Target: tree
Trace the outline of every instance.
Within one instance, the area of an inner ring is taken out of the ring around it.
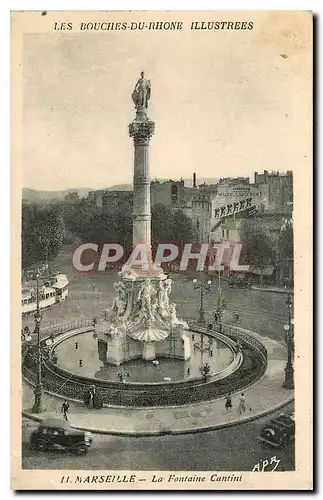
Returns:
[[[124,260],[130,256],[132,249],[132,237],[133,227],[132,206],[128,205],[103,207],[97,207],[84,198],[74,204],[62,205],[65,224],[68,231],[78,237],[84,242],[91,242],[100,245],[104,243],[111,243],[120,244],[124,250]],[[151,223],[153,252],[156,250],[159,243],[172,243],[177,245],[181,249],[186,242],[193,242],[196,238],[195,230],[190,219],[180,210],[174,210],[162,204],[152,207],[152,219]]]
[[[185,243],[193,243],[196,239],[196,231],[193,226],[192,221],[180,210],[174,210],[162,204],[157,204],[152,209],[152,242],[153,252],[157,249],[158,244],[163,243],[171,243],[177,245],[179,249],[182,249]]]
[[[43,206],[36,204],[30,205],[23,205],[22,212],[22,264],[24,268],[34,264],[42,262],[47,263],[57,255],[63,243],[65,234],[65,226],[62,212],[58,206]]]
[[[271,238],[261,225],[257,219],[253,218],[251,219],[246,219],[242,227],[241,235],[241,239],[249,265],[260,269],[260,278],[261,286],[263,283],[263,274],[266,267],[275,263],[275,251],[274,244]]]
[[[64,220],[67,228],[69,232],[77,236],[83,241],[90,241],[90,232],[93,219],[96,217],[100,210],[99,208],[92,204],[86,199],[82,199],[72,204],[62,204],[62,208],[64,216]]]

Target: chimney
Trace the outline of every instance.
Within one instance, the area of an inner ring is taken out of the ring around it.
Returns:
[[[194,171],[193,176],[193,188],[196,188],[196,174]]]

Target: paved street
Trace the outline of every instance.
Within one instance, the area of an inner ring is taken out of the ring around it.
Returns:
[[[269,459],[274,456],[280,461],[276,471],[292,470],[294,461],[294,445],[290,444],[287,448],[277,449],[256,440],[261,428],[270,417],[284,411],[280,410],[271,415],[238,426],[194,434],[148,437],[120,437],[94,434],[94,443],[86,456],[76,457],[63,452],[50,451],[42,452],[32,451],[29,445],[29,436],[36,423],[23,418],[22,443],[22,467],[29,469],[73,469],[77,470],[86,469],[115,470],[195,470],[218,471],[234,470],[249,471],[258,463]],[[288,404],[284,409],[292,409],[292,404]]]
[[[257,420],[227,428],[194,434],[147,437],[122,437],[103,435],[95,435],[94,445],[85,457],[76,457],[57,452],[33,452],[28,443],[30,432],[37,425],[29,420],[23,419],[22,463],[24,468],[59,469],[103,469],[182,470],[251,470],[260,460],[267,460],[276,455],[280,462],[277,470],[289,470],[293,468],[294,458],[294,446],[282,450],[273,449],[259,442],[257,437],[262,426],[270,418],[266,416]],[[67,252],[57,259],[60,271],[66,273],[70,279],[69,298],[65,303],[53,307],[43,313],[43,325],[47,326],[100,315],[101,310],[110,307],[115,294],[112,283],[119,278],[115,272],[103,272],[92,275],[77,275],[70,266],[71,255]],[[238,326],[258,332],[262,335],[282,343],[284,339],[283,326],[287,320],[286,296],[278,293],[269,293],[256,290],[230,289],[228,283],[223,280],[221,284],[228,306],[223,322],[235,324],[232,313],[240,314]],[[177,303],[178,316],[191,317],[198,317],[199,303],[199,291],[193,289],[192,277],[173,274],[172,300]],[[210,320],[211,312],[215,310],[217,301],[217,284],[215,280],[212,286],[212,292],[205,295],[205,310]],[[33,317],[23,318],[23,324],[29,324],[33,329]],[[94,291],[92,286],[93,280],[96,285]]]
[[[118,278],[117,273],[112,271],[96,273],[92,275],[76,273],[71,264],[72,255],[67,248],[56,259],[55,268],[67,274],[70,281],[69,296],[65,303],[54,306],[43,313],[43,327],[75,320],[82,318],[91,318],[99,315],[102,310],[110,307],[115,296],[113,284]],[[231,289],[227,281],[222,280],[223,297],[227,300],[227,309],[222,320],[226,323],[232,324],[261,333],[280,342],[284,342],[284,333],[283,326],[287,320],[286,295],[279,293],[272,293],[250,289]],[[177,304],[177,316],[194,317],[198,318],[200,299],[200,291],[193,288],[192,278],[181,274],[170,275],[173,280],[171,299]],[[217,299],[217,280],[215,276],[211,293],[205,294],[205,308],[207,319],[212,320],[212,312],[216,309]],[[23,319],[23,325],[28,324],[33,330],[34,324],[32,315]],[[239,323],[234,322],[233,313],[239,313]],[[96,285],[95,290],[91,289],[94,281]]]

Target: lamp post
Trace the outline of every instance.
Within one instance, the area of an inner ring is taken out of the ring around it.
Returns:
[[[43,411],[42,406],[42,397],[43,393],[42,380],[42,373],[41,369],[42,361],[41,347],[40,328],[42,318],[40,313],[39,294],[39,275],[37,272],[36,277],[36,312],[34,316],[35,323],[35,327],[34,332],[37,336],[37,383],[36,387],[34,391],[35,396],[35,400],[34,405],[32,411],[34,413],[40,413]]]
[[[286,303],[288,307],[288,324],[284,324],[285,336],[285,340],[287,347],[287,361],[285,369],[285,379],[282,386],[287,389],[294,389],[294,370],[292,361],[292,357],[294,349],[294,320],[291,316],[292,302],[292,298],[290,293]]]
[[[201,354],[201,362],[200,371],[204,376],[207,369],[207,374],[209,373],[209,369],[207,368],[206,370],[205,366],[209,367],[208,363],[204,364],[203,361],[203,357],[204,353],[208,352],[210,358],[211,357],[213,356],[213,340],[210,336],[208,342],[205,346],[204,340],[204,336],[205,335],[201,334],[201,342],[194,342],[193,347],[194,351],[198,350]]]
[[[202,281],[198,281],[197,279],[193,279],[193,283],[194,289],[200,289],[200,301],[199,318],[198,322],[202,325],[204,326],[206,321],[205,319],[204,302],[204,295],[205,293],[209,293],[211,290],[211,286],[212,280],[208,278],[206,280]]]
[[[40,313],[39,292],[39,272],[36,275],[36,312],[34,316],[35,323],[35,327],[34,332],[37,336],[37,383],[34,391],[35,399],[34,404],[32,410],[33,413],[40,413],[44,411],[42,403],[43,392],[42,379],[42,347],[41,342],[40,329],[42,317]],[[46,346],[49,347],[52,343],[52,341],[49,337],[46,341]]]
[[[220,271],[219,270],[218,275],[218,280],[217,299],[217,307],[214,315],[215,319],[215,322],[218,323],[219,327],[219,331],[221,331],[221,327],[220,320],[221,322],[222,309],[226,307],[224,301],[225,299],[222,298],[221,276]]]

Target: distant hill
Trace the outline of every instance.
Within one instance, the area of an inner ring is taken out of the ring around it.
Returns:
[[[72,188],[64,190],[58,191],[45,191],[28,188],[23,188],[22,199],[29,202],[54,201],[64,200],[65,195],[72,192],[78,192],[80,198],[87,197],[88,193],[92,189],[88,188]]]
[[[133,187],[132,184],[118,184],[120,185],[115,185],[104,189],[104,190],[111,191],[131,191]]]
[[[30,188],[23,188],[23,193],[22,197],[24,201],[31,203],[35,202],[57,201],[64,200],[65,195],[72,192],[78,192],[80,198],[84,198],[88,196],[89,191],[131,191],[133,186],[130,182],[126,184],[120,184],[102,188],[71,188],[63,190],[55,191],[50,191],[38,190]],[[217,182],[216,178],[202,178],[197,177],[197,185],[200,185],[204,183],[209,184],[213,184]],[[184,179],[185,185],[189,187],[192,186],[192,179]],[[157,179],[161,182],[164,182],[170,179]],[[178,180],[175,176],[172,180]]]

